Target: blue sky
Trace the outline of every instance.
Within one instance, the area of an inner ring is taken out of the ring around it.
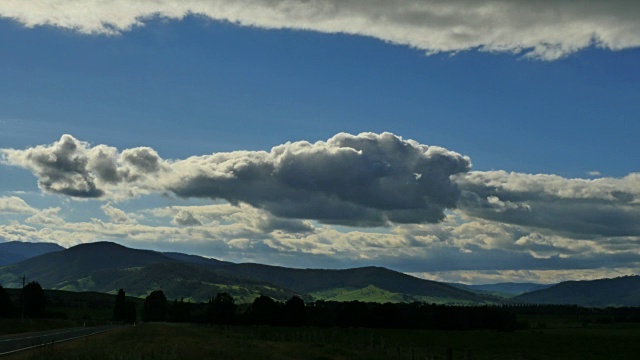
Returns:
[[[18,3],[0,6],[0,149],[0,240],[53,241],[66,246],[105,239],[136,247],[188,252],[235,261],[253,261],[299,267],[341,267],[380,265],[429,278],[479,283],[506,280],[554,281],[638,273],[640,261],[640,177],[637,166],[640,102],[640,39],[633,15],[639,6],[622,1],[604,8],[576,7],[563,1],[522,12],[517,2],[476,2],[488,17],[473,22],[456,6],[469,7],[464,1],[452,2],[451,16],[438,17],[439,2],[405,0],[392,10],[383,5],[363,9],[357,3],[318,2],[326,7],[305,8],[305,3],[276,7],[258,0],[243,8],[215,8],[224,1],[204,2],[212,8],[186,1],[178,11],[163,2],[143,2],[128,9],[98,2],[92,11],[45,0],[41,6]],[[566,29],[549,17],[546,6],[565,15]],[[109,148],[109,167],[95,159],[102,144]],[[73,152],[63,152],[64,144],[75,147]],[[400,10],[405,5],[422,16]],[[521,28],[513,13],[525,19]],[[490,16],[498,4],[503,10]],[[69,155],[69,164],[57,160]]]

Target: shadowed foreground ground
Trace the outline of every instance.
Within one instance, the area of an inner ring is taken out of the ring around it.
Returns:
[[[201,359],[209,358],[228,359],[445,359],[447,348],[453,349],[453,359],[467,359],[468,354],[474,359],[636,359],[640,349],[640,326],[636,324],[630,326],[528,330],[508,333],[485,331],[462,332],[354,329],[282,328],[260,327],[219,327],[166,324],[147,324],[142,326],[119,329],[98,336],[44,347],[40,349],[6,357],[5,359]]]

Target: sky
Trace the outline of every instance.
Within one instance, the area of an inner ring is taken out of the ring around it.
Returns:
[[[428,279],[476,284],[509,281],[554,282],[640,274],[640,142],[640,3],[633,1],[466,1],[250,0],[1,1],[0,7],[0,241],[54,242],[66,247],[94,241],[112,241],[135,248],[183,252],[236,262],[255,262],[301,268],[338,268],[382,266]]]

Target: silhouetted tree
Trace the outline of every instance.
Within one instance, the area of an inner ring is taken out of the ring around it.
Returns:
[[[15,315],[16,310],[13,304],[9,295],[8,294],[0,284],[0,317],[11,317]]]
[[[167,313],[167,303],[166,298],[162,290],[157,290],[149,294],[146,298],[143,307],[143,315],[142,317],[144,321],[165,321]]]
[[[43,290],[39,283],[32,281],[25,286],[22,291],[21,295],[23,303],[24,309],[24,315],[34,317],[43,316],[45,312],[46,306],[46,298]]]
[[[304,301],[299,296],[294,296],[286,302],[283,308],[283,321],[285,325],[294,326],[300,326],[306,324],[306,309]]]
[[[123,289],[119,289],[115,302],[113,312],[113,320],[116,321],[124,321],[125,319],[126,303],[126,298],[125,293]]]
[[[190,320],[190,302],[185,303],[182,297],[179,302],[175,298],[174,302],[170,308],[169,313],[169,320],[173,322],[185,322]]]
[[[209,305],[207,311],[209,321],[214,323],[223,324],[232,324],[236,322],[236,309],[237,307],[232,296],[226,292],[222,292],[217,294],[214,299],[209,301]]]
[[[278,315],[279,310],[278,305],[273,299],[265,295],[262,295],[255,299],[250,308],[250,315],[249,317],[252,322],[259,324],[268,324],[272,325],[275,324],[279,314]]]
[[[130,301],[126,301],[123,316],[123,321],[127,322],[128,323],[133,323],[137,321],[137,306],[135,302]]]

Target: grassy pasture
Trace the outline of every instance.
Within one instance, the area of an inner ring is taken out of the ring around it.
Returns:
[[[472,305],[472,302],[458,300],[451,298],[441,298],[415,295],[411,296],[398,293],[392,292],[370,285],[363,288],[334,288],[316,291],[308,293],[315,299],[320,300],[346,302],[357,300],[363,302],[394,303],[420,301],[420,302],[442,304],[463,304]]]
[[[528,360],[541,359],[636,359],[640,351],[640,324],[606,325],[591,327],[536,329],[506,333],[486,331],[474,331],[464,332],[370,329],[310,328],[289,328],[258,326],[239,326],[227,327],[156,323],[121,329],[102,335],[73,342],[50,345],[45,348],[11,356],[5,359],[209,359],[372,359],[446,359],[447,348],[453,349],[453,359],[467,359],[468,354],[473,359],[523,359]]]

